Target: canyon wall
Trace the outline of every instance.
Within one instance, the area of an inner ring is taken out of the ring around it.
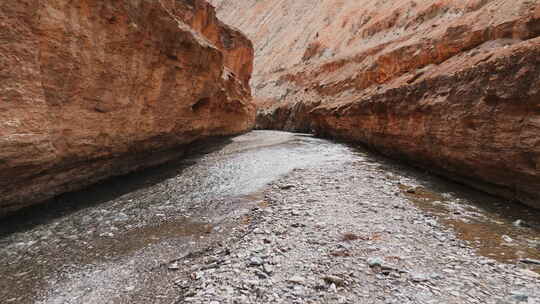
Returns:
[[[253,126],[255,115],[249,85],[252,68],[253,52],[251,42],[239,32],[218,21],[212,6],[201,0],[180,1],[172,0],[153,1],[57,0],[22,0],[0,2],[0,215],[50,198],[63,192],[75,190],[108,177],[164,162],[182,154],[185,145],[204,137],[236,134],[247,131]]]
[[[350,0],[294,1],[279,0],[255,1],[211,0],[222,20],[238,27],[255,43],[255,62],[252,83],[255,99],[259,106],[256,125],[261,128],[307,132],[362,143],[387,155],[402,159],[484,190],[540,208],[540,37],[540,5],[538,1],[473,0],[469,1],[443,0],[384,1],[380,0],[354,1]]]

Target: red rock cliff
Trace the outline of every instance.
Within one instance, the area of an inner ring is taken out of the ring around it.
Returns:
[[[51,0],[47,1],[22,0],[0,2],[0,215],[49,198],[62,192],[74,190],[107,177],[163,162],[179,155],[183,145],[206,136],[236,134],[250,129],[254,121],[254,107],[251,103],[249,84],[253,55],[251,43],[237,31],[226,26],[217,19],[212,7],[202,0],[180,1],[159,1]]]
[[[221,18],[240,28],[254,41],[256,55],[253,80],[254,94],[260,105],[257,121],[257,127],[315,132],[324,135],[362,142],[388,155],[404,159],[485,190],[540,208],[540,37],[540,2],[520,0],[513,1],[499,0],[382,1],[378,0],[355,1],[337,0],[310,1],[306,0],[294,1],[279,0],[255,1],[212,0]]]

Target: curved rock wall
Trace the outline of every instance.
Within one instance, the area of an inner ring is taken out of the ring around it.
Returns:
[[[404,159],[477,187],[540,208],[540,108],[538,58],[540,27],[540,3],[536,1],[475,0],[471,1],[444,0],[384,1],[379,0],[353,1],[342,0],[302,1],[271,0],[255,1],[212,0],[221,18],[240,28],[254,41],[256,57],[252,85],[258,105],[257,128],[310,131],[323,135],[361,142],[388,155]]]
[[[488,59],[480,57],[469,59],[473,61],[486,60],[468,68],[426,79],[415,84],[393,88],[344,104],[318,107],[310,113],[316,133],[329,136],[362,142],[385,154],[411,161],[487,191],[523,202],[540,208],[540,38],[505,49]]]
[[[254,122],[254,107],[251,102],[249,84],[253,55],[252,44],[237,31],[226,26],[217,19],[211,6],[202,0],[180,1],[23,0],[1,2],[0,8],[0,215],[49,198],[60,193],[77,189],[110,176],[161,163],[181,154],[183,145],[207,136],[235,134],[249,130]]]

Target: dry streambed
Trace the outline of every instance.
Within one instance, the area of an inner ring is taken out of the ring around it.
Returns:
[[[187,267],[175,282],[180,287],[182,295],[178,302],[205,303],[538,303],[540,296],[539,268],[530,263],[535,261],[524,259],[529,254],[538,259],[538,232],[532,228],[512,227],[510,219],[491,215],[480,207],[466,203],[472,198],[488,200],[497,204],[496,199],[465,190],[457,192],[458,186],[441,183],[435,178],[359,154],[356,160],[344,163],[330,162],[321,167],[295,170],[269,188],[259,206],[252,209],[250,221],[242,238],[234,237],[202,258],[185,260]],[[501,226],[490,233],[479,233],[471,240],[459,239],[458,234],[479,232],[473,228],[483,225],[487,231],[495,225]],[[526,241],[513,240],[507,235],[513,231]],[[448,190],[437,194],[429,191],[424,187],[430,187],[435,191]]]
[[[540,213],[467,189],[343,144],[282,132],[259,131],[201,147],[194,156],[179,163],[110,181],[100,186],[60,198],[63,203],[30,210],[6,221],[0,239],[1,283],[0,302],[9,303],[349,303],[538,303],[540,287],[539,271]]]

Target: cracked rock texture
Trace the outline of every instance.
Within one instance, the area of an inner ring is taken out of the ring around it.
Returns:
[[[259,107],[256,126],[262,128],[302,131],[363,143],[385,154],[408,161],[487,191],[540,208],[540,37],[540,5],[539,1],[521,0],[514,1],[496,0],[382,1],[378,0],[358,1],[289,1],[281,0],[255,1],[212,0],[221,19],[243,30],[254,43],[256,57],[252,84]]]
[[[15,2],[3,1],[0,7],[0,215],[98,181],[110,176],[161,163],[181,154],[184,145],[203,137],[241,133],[252,128],[255,116],[249,85],[252,68],[253,52],[251,42],[241,34],[218,20],[212,7],[204,1],[114,1],[23,0]]]

